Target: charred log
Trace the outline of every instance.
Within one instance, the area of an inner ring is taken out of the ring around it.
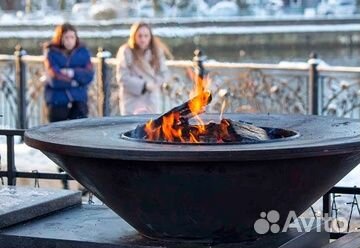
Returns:
[[[246,141],[260,141],[269,140],[270,138],[267,133],[265,129],[258,127],[254,125],[242,122],[239,122],[228,119],[225,120],[230,124],[228,129],[230,133],[234,133],[237,135],[238,139]]]
[[[181,125],[184,123],[188,123],[188,120],[204,112],[207,105],[212,101],[212,97],[210,92],[206,91],[198,95],[184,103],[180,105],[175,107],[169,111],[159,117],[153,121],[153,124],[155,128],[161,125],[162,125],[163,118],[172,115],[174,115],[176,119],[175,125]],[[196,111],[191,111],[190,107],[193,102],[198,102],[204,104]]]
[[[174,128],[182,126],[187,126],[191,118],[204,112],[206,107],[211,101],[212,97],[210,92],[206,91],[198,95],[184,103],[180,105],[175,107],[151,122],[151,129],[156,130],[162,126],[164,118],[169,118],[167,117],[173,116],[174,120],[174,125],[173,123]],[[147,134],[145,130],[145,123],[137,126],[135,130],[133,130],[132,135],[134,137],[142,139],[142,138],[146,138]],[[198,102],[204,105],[199,107],[196,111],[189,109],[193,102]]]
[[[233,143],[231,142],[240,143],[255,143],[271,139],[265,129],[247,123],[239,122],[227,119],[222,119],[220,123],[209,122],[203,126],[197,125],[192,125],[187,123],[183,123],[177,128],[181,129],[182,137],[175,137],[171,142],[194,143]],[[162,134],[159,126],[158,129],[154,129],[154,132],[160,132],[156,140],[149,139],[148,135],[145,130],[145,125],[139,125],[133,132],[131,136],[135,138],[149,140],[157,142],[169,142],[163,133]]]

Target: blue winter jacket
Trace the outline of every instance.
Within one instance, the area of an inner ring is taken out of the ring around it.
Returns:
[[[45,100],[48,105],[53,106],[65,106],[70,102],[76,101],[83,102],[87,102],[87,89],[94,76],[94,71],[90,59],[91,57],[89,51],[82,45],[80,45],[73,50],[70,54],[66,54],[63,50],[51,44],[48,48],[46,55],[45,64],[50,79],[45,88]],[[74,74],[73,78],[70,78],[59,71],[64,68],[70,68],[74,70]]]

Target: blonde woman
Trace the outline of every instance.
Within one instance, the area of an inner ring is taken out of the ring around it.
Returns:
[[[147,113],[158,113],[161,111],[160,94],[160,88],[162,84],[168,80],[168,69],[165,63],[165,54],[172,58],[171,54],[165,45],[161,42],[159,38],[153,36],[151,28],[148,24],[141,22],[132,25],[128,42],[124,44],[119,48],[117,56],[118,67],[117,70],[117,80],[120,86],[120,111],[122,115],[140,114]]]

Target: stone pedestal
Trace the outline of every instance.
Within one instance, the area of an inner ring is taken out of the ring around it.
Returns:
[[[122,219],[111,210],[105,206],[97,205],[82,205],[57,212],[48,216],[0,230],[0,243],[2,248],[24,247],[29,248],[57,247],[68,248],[72,247],[85,248],[97,247],[98,248],[155,248],[162,247],[171,248],[203,248],[211,246],[209,244],[196,244],[189,242],[183,243],[159,241],[151,240],[142,236]],[[262,247],[271,248],[298,248],[302,247],[313,248],[321,247],[329,242],[329,234],[324,232],[317,232],[314,224],[312,231],[301,233],[293,229],[286,233],[282,233],[274,235],[265,235],[254,241],[250,241],[238,243],[220,244],[214,244],[210,247],[220,248],[258,248]]]
[[[0,229],[12,225],[54,212],[74,205],[81,204],[81,192],[76,192],[67,190],[49,189],[13,186],[0,186]]]

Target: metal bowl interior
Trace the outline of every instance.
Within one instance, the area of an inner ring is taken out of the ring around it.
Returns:
[[[283,141],[287,139],[291,139],[299,137],[301,135],[297,132],[292,130],[283,129],[279,128],[261,127],[260,128],[264,129],[270,138],[269,140],[259,141],[240,141],[224,142],[220,143],[225,145],[246,144],[263,143],[272,142],[276,142]],[[141,138],[133,137],[132,132],[132,130],[120,134],[120,137],[127,140],[136,142],[140,142],[160,144],[170,144],[176,145],[180,144],[193,145],[219,145],[219,143],[215,142],[181,142],[175,141],[171,142],[158,140],[150,140]]]

